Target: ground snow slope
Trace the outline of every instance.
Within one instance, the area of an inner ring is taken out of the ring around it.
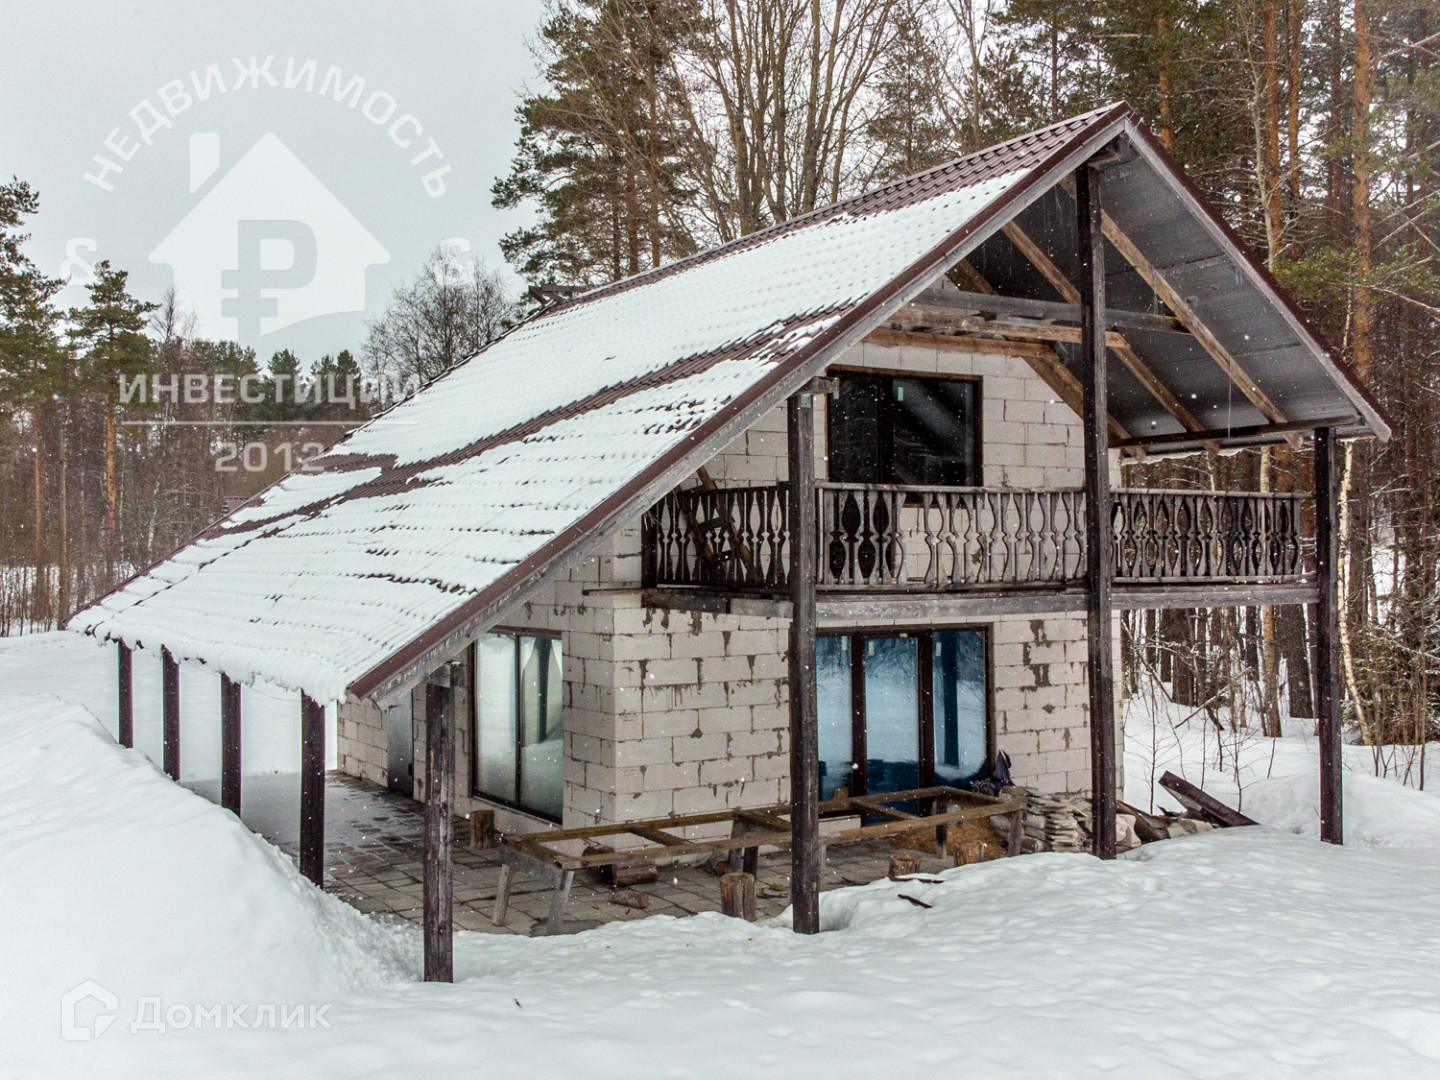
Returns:
[[[1243,787],[1246,810],[1285,827],[1228,831],[1151,845],[1111,865],[1082,856],[1040,855],[951,870],[938,882],[882,883],[823,896],[824,934],[800,939],[778,921],[754,926],[717,916],[657,917],[554,940],[457,934],[457,986],[416,983],[416,935],[361,916],[318,893],[228,815],[166,780],[137,753],[120,750],[85,712],[52,698],[0,695],[0,1077],[364,1077],[410,1073],[488,1077],[638,1077],[1002,1075],[1028,1077],[1440,1077],[1440,798],[1350,773],[1346,815],[1359,844],[1339,850],[1314,841],[1302,804],[1313,795],[1313,758],[1304,740],[1282,740],[1284,776],[1273,764]],[[130,1031],[141,996],[176,1005],[327,1004],[326,1028]],[[117,1021],[89,1043],[62,1040],[60,995],[89,978],[118,995]]]
[[[389,983],[410,973],[408,943],[308,884],[287,857],[242,826],[232,815],[172,783],[137,751],[120,749],[92,715],[51,695],[23,695],[0,700],[0,1020],[0,1074],[51,1076],[55,1047],[72,1045],[59,1040],[60,996],[87,979],[117,994],[126,1010],[146,994],[177,1002],[324,1002],[353,987]],[[129,1038],[127,1014],[107,1033],[114,1042]]]

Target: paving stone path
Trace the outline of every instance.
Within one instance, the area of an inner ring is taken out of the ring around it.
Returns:
[[[327,777],[326,832],[326,889],[362,912],[392,914],[418,923],[422,917],[422,805],[403,796],[348,776],[332,773]],[[583,873],[577,874],[567,912],[567,930],[585,929],[605,923],[662,914],[681,916],[720,909],[720,882],[707,866],[661,866],[658,881],[615,890]],[[455,856],[455,927],[470,931],[529,934],[543,924],[549,913],[550,891],[543,883],[516,876],[505,925],[493,926],[490,917],[501,871],[498,862],[485,852],[473,852],[464,847],[465,825],[457,821]],[[891,848],[882,841],[836,849],[827,859],[825,888],[868,883],[886,875]],[[757,885],[757,914],[761,919],[777,915],[789,905],[788,855],[777,853],[761,857]],[[921,871],[931,873],[947,865],[935,857],[921,858]],[[279,846],[295,857],[297,845],[287,837],[278,837]]]

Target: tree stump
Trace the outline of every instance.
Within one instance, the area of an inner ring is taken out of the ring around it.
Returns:
[[[742,918],[746,921],[754,921],[756,917],[756,881],[753,875],[743,872],[723,874],[720,879],[722,911],[726,916]]]
[[[890,855],[888,877],[892,880],[898,880],[905,876],[917,874],[920,868],[920,858],[917,853],[909,852],[897,852]]]

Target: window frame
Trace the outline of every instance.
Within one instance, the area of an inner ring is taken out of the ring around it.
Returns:
[[[986,759],[992,766],[998,749],[994,701],[993,623],[946,623],[920,627],[854,626],[819,631],[819,636],[846,637],[850,639],[851,762],[869,762],[865,709],[864,646],[866,639],[912,637],[917,639],[918,720],[920,755],[918,768],[921,787],[935,786],[934,633],[950,631],[978,632],[982,635],[985,682],[985,721]],[[863,795],[868,793],[867,768],[852,769],[861,791],[849,786],[850,795]]]
[[[513,639],[512,678],[514,705],[515,740],[513,751],[515,800],[511,800],[481,790],[479,784],[480,761],[479,710],[482,704],[478,689],[479,663],[478,658],[479,638],[467,646],[470,744],[469,765],[471,797],[545,821],[560,824],[563,818],[527,805],[519,800],[523,790],[524,700],[521,690],[522,677],[520,638],[548,639],[559,645],[562,665],[562,694],[564,649],[561,632],[520,627],[496,626],[487,630],[486,634],[503,635]],[[563,801],[564,723],[564,706],[562,700],[561,711],[562,770],[562,797]]]
[[[834,365],[826,370],[826,375],[844,379],[848,376],[877,377],[887,380],[890,393],[880,394],[881,407],[878,422],[880,467],[886,478],[869,482],[853,481],[837,481],[830,475],[831,425],[833,394],[824,394],[826,482],[838,483],[864,483],[874,486],[895,486],[894,471],[894,435],[893,384],[895,379],[961,381],[975,384],[973,446],[977,483],[968,487],[984,487],[984,409],[983,376],[943,372],[909,372],[898,369],[851,365]]]

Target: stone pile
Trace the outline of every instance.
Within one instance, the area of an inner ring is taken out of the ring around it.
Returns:
[[[1081,852],[1088,850],[1090,841],[1090,800],[1081,793],[1052,793],[1024,787],[1007,790],[1023,794],[1025,799],[1022,850],[1027,853],[1038,851]]]

